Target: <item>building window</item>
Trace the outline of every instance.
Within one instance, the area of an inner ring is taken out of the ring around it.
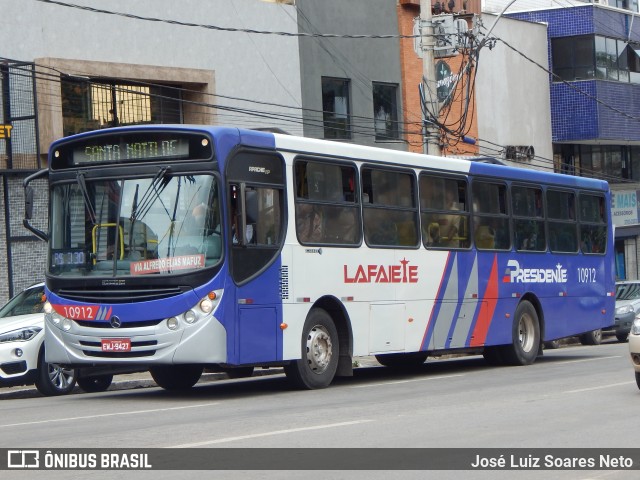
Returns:
[[[323,121],[324,129],[324,137],[331,139],[351,139],[350,113],[349,106],[350,101],[349,94],[349,80],[336,78],[322,77],[322,84]]]
[[[590,35],[558,38],[552,40],[552,58],[553,72],[562,80],[568,81],[590,79],[595,77],[594,64],[594,37]]]
[[[150,86],[129,85],[118,83],[95,83],[84,81],[80,82],[69,80],[64,80],[61,87],[63,124],[63,135],[67,136],[85,131],[116,126],[128,125],[182,123],[180,89],[154,85]]]
[[[397,85],[391,84],[373,83],[373,100],[375,139],[377,141],[394,140],[398,139],[398,126],[397,117],[398,119],[397,96],[398,89]]]
[[[571,81],[589,79],[599,79],[617,81],[628,83],[640,83],[640,44],[628,43],[624,40],[601,36],[586,35],[573,37],[557,38],[552,40],[552,62],[554,74],[560,78],[554,78],[555,81]]]

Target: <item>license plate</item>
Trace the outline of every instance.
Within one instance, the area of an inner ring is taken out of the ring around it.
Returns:
[[[101,348],[103,352],[127,352],[131,351],[131,339],[101,339]]]

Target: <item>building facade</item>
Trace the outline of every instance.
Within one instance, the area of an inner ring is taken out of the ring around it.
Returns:
[[[404,133],[401,91],[402,85],[399,38],[371,38],[375,36],[397,36],[396,3],[392,0],[296,0],[299,30],[303,34],[338,34],[342,36],[363,36],[363,38],[329,38],[317,36],[304,36],[299,39],[304,128],[303,136],[352,142],[360,144],[402,150],[407,149]]]
[[[440,41],[446,47],[439,47],[435,53],[436,77],[423,82],[423,60],[417,53],[418,48],[412,39],[401,39],[401,50],[406,136],[411,152],[425,152],[424,137],[421,129],[423,117],[419,84],[426,83],[423,90],[438,97],[439,121],[442,126],[440,140],[442,153],[449,156],[467,156],[492,157],[502,162],[528,168],[550,169],[552,156],[548,75],[524,57],[530,58],[548,67],[546,29],[544,25],[502,18],[492,31],[492,36],[499,36],[505,43],[493,43],[481,46],[482,34],[492,27],[497,17],[491,14],[481,15],[480,0],[441,2],[433,0],[432,5],[432,19],[437,32],[447,17],[453,16],[458,34],[457,48],[447,48],[446,42],[453,43],[452,37],[436,37],[436,47]],[[399,31],[403,35],[410,35],[416,31],[416,19],[420,14],[420,0],[398,0]],[[509,49],[510,44],[518,45],[519,53]],[[524,84],[528,94],[521,94]]]
[[[69,7],[38,2],[7,1],[2,4],[3,27],[0,34],[5,71],[0,80],[3,89],[0,137],[0,223],[0,250],[6,259],[0,271],[0,304],[27,285],[43,280],[46,258],[45,243],[37,240],[22,225],[24,206],[22,179],[46,165],[46,152],[51,142],[61,136],[102,127],[138,123],[217,123],[252,128],[274,128],[302,135],[302,102],[298,40],[296,36],[250,33],[246,29],[295,34],[298,29],[297,10],[291,1],[284,2],[211,0],[205,3],[195,0],[154,0],[98,2],[90,0],[77,0]],[[36,184],[34,226],[47,231],[47,185]],[[102,8],[112,13],[92,12],[80,7]],[[166,19],[177,23],[153,21],[144,18]],[[127,18],[123,12],[139,16],[144,19]],[[38,127],[23,120],[30,115]]]
[[[583,4],[579,2],[572,5],[510,13],[510,17],[548,25],[549,63],[551,67],[549,77],[551,101],[551,124],[553,136],[553,158],[556,171],[577,175],[603,178],[610,182],[613,195],[612,219],[615,226],[616,272],[619,279],[638,279],[638,259],[640,255],[640,225],[637,199],[640,180],[640,18],[637,12],[638,4],[625,4],[626,9],[599,4]]]

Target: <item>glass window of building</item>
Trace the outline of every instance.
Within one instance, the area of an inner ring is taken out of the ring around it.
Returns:
[[[322,79],[322,93],[324,137],[331,139],[351,139],[350,111],[349,80],[345,79],[324,77]]]
[[[398,116],[397,97],[398,89],[397,85],[389,84],[373,83],[373,101],[375,136],[376,141],[394,140],[398,140]]]
[[[157,124],[182,123],[182,110],[180,88],[155,85],[129,85],[118,83],[99,83],[88,81],[63,80],[61,84],[62,112],[63,116],[63,134],[66,136],[86,131],[115,126],[147,124]]]

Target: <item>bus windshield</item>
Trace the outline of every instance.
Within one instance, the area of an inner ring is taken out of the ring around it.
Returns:
[[[171,175],[166,168],[161,168],[154,177],[121,180],[87,179],[80,173],[75,182],[53,186],[51,198],[52,205],[49,273],[61,276],[128,276],[182,274],[217,264],[221,257],[220,211],[217,179],[211,175]]]

